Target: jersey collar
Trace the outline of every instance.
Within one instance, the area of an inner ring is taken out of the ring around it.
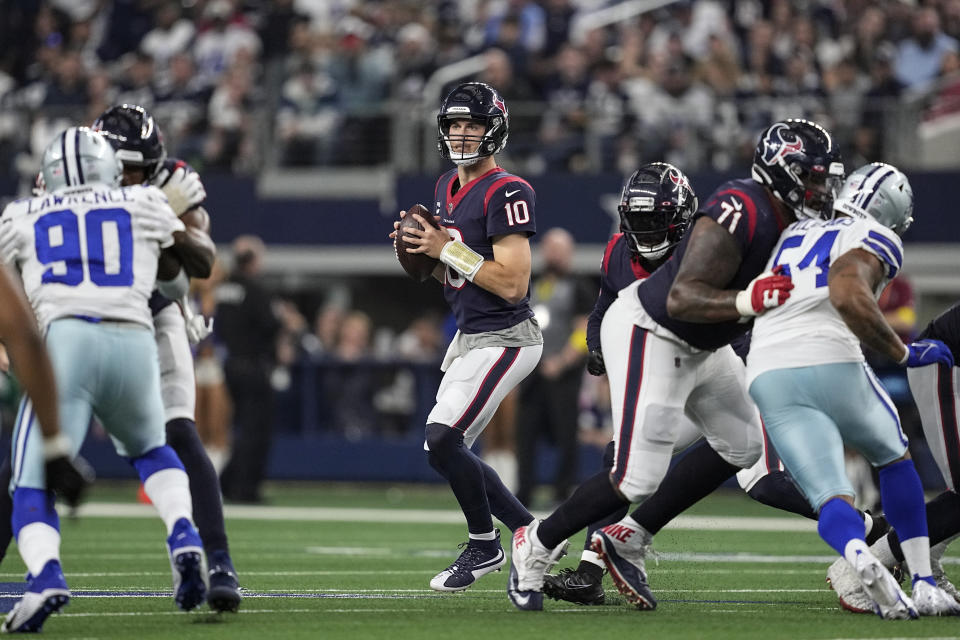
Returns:
[[[459,179],[458,173],[454,173],[452,178],[447,185],[447,199],[448,205],[446,213],[452,212],[459,204],[470,190],[476,185],[486,178],[498,172],[504,172],[503,168],[496,166],[491,169],[480,176],[470,181],[466,185],[462,185],[455,195],[452,194],[452,189],[455,181]]]

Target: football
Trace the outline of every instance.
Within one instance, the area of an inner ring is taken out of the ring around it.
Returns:
[[[439,260],[422,253],[407,253],[406,248],[414,248],[418,245],[409,243],[404,240],[405,229],[412,228],[421,229],[425,228],[413,217],[412,213],[417,213],[436,228],[440,228],[430,213],[422,204],[416,204],[407,209],[407,215],[401,219],[394,245],[396,257],[403,268],[411,277],[422,283],[429,279]]]

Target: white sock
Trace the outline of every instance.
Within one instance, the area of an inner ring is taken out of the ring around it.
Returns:
[[[192,501],[189,489],[189,480],[184,470],[173,468],[167,468],[156,472],[149,476],[144,483],[144,490],[166,525],[168,536],[172,533],[174,525],[180,518],[186,518],[192,522]]]
[[[929,578],[932,574],[930,562],[930,553],[929,538],[926,536],[918,536],[899,543],[903,552],[905,560],[911,572],[911,577]]]
[[[873,544],[870,548],[871,553],[886,567],[889,569],[895,566],[898,562],[893,553],[890,547],[889,541],[887,536],[883,536]]]
[[[20,554],[30,573],[35,577],[40,574],[47,562],[51,560],[59,560],[60,544],[61,539],[60,532],[48,524],[41,522],[33,522],[21,528],[17,541]]]
[[[491,532],[478,534],[470,533],[468,535],[470,540],[478,540],[491,541],[496,539],[495,530],[489,531]]]
[[[588,562],[597,566],[601,568],[605,568],[605,565],[596,552],[589,550],[583,550],[581,557],[581,561]]]
[[[852,567],[856,568],[856,562],[858,555],[864,552],[870,554],[870,548],[868,548],[864,540],[854,538],[849,540],[844,549],[844,556]]]

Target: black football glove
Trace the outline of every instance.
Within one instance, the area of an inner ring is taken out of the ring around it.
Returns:
[[[91,480],[89,470],[81,468],[65,455],[59,455],[46,461],[45,465],[47,488],[52,491],[72,509],[77,507]]]
[[[603,356],[600,348],[589,352],[587,364],[587,371],[592,375],[597,376],[604,375],[606,372]]]

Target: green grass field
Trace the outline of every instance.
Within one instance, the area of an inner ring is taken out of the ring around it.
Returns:
[[[553,638],[628,637],[639,638],[940,638],[960,635],[960,618],[892,622],[841,611],[823,578],[832,552],[819,540],[811,524],[761,506],[736,493],[718,493],[690,512],[691,516],[660,533],[655,546],[662,556],[658,564],[649,564],[650,582],[661,603],[655,612],[640,612],[625,604],[609,582],[606,606],[584,607],[548,600],[543,612],[516,612],[505,595],[506,570],[481,579],[474,588],[459,594],[437,594],[428,588],[429,579],[453,560],[466,533],[448,490],[407,486],[271,485],[268,490],[269,508],[228,507],[228,526],[233,556],[247,595],[239,614],[182,613],[173,605],[162,523],[150,511],[133,505],[134,486],[103,484],[96,488],[79,519],[63,519],[63,565],[75,597],[64,611],[48,620],[43,630],[47,636],[68,638],[231,638],[370,638],[383,639],[534,637]],[[0,568],[3,591],[9,596],[25,571],[13,549]],[[571,540],[571,553],[559,566],[576,566],[583,537]]]

